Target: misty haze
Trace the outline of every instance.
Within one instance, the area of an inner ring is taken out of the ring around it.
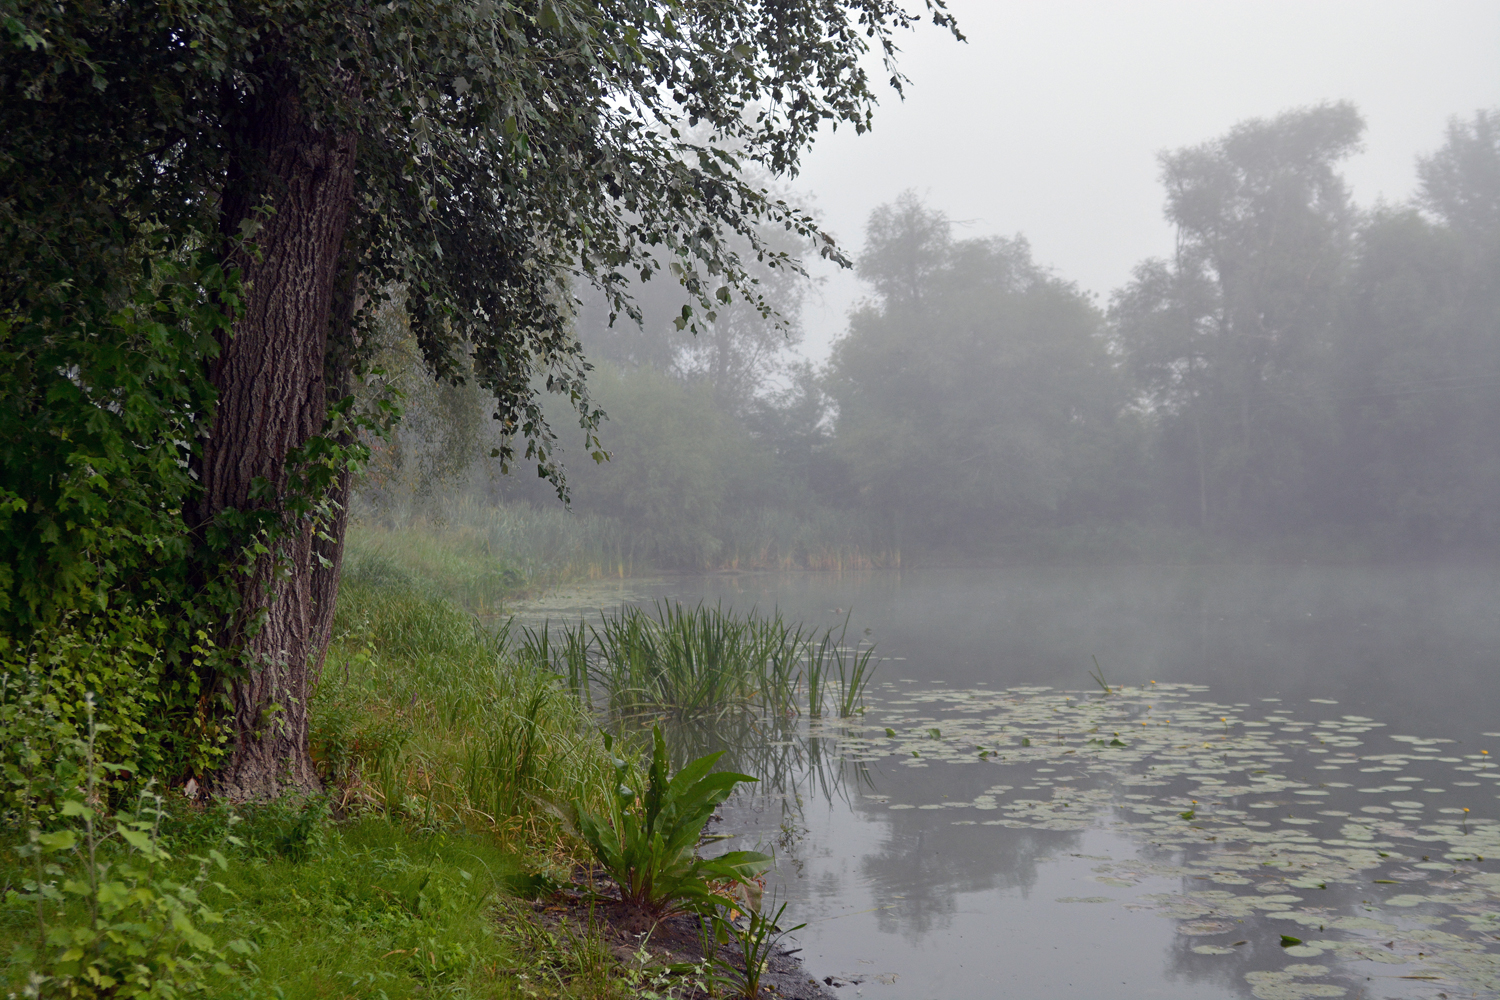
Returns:
[[[6,984],[28,996],[760,998],[1500,998],[1500,13],[1484,4],[996,4],[560,2],[245,7],[208,0],[82,9],[0,0],[9,68],[0,71],[1,378],[0,629]]]
[[[1420,156],[1413,200],[1360,209],[1341,175],[1365,128],[1357,106],[1339,102],[1284,110],[1158,158],[1173,256],[1142,260],[1103,303],[1036,256],[1025,235],[977,238],[909,190],[870,211],[855,270],[866,289],[822,365],[797,356],[807,284],[770,269],[760,276],[773,316],[736,301],[692,331],[671,284],[639,287],[640,324],[586,297],[577,317],[610,461],[568,461],[569,515],[546,482],[466,464],[484,445],[483,397],[454,390],[408,398],[408,419],[361,492],[371,554],[466,537],[508,556],[518,579],[618,582],[562,588],[545,601],[515,605],[530,623],[656,600],[779,611],[823,628],[848,623],[888,657],[858,735],[897,729],[907,688],[1050,688],[1086,700],[1092,671],[1128,685],[1181,683],[1253,726],[1283,710],[1311,719],[1357,715],[1389,731],[1457,741],[1455,762],[1496,726],[1492,697],[1500,590],[1500,114],[1488,110],[1451,120],[1444,144]],[[841,785],[817,801],[812,763],[790,764],[781,806],[742,803],[729,826],[749,846],[778,841],[797,864],[775,878],[812,926],[799,935],[812,967],[888,996],[1150,996],[1429,996],[1410,981],[1360,993],[1351,969],[1413,976],[1417,951],[1360,952],[1375,937],[1400,937],[1399,920],[1338,937],[1337,964],[1286,976],[1278,933],[1307,938],[1290,923],[1251,945],[1237,904],[1193,894],[1194,847],[1228,835],[1179,818],[1174,840],[1113,832],[1108,809],[1086,823],[1015,822],[973,834],[953,828],[956,805],[996,806],[986,783],[1026,778],[927,771],[915,785],[901,776],[923,748],[862,754],[844,727],[829,739]],[[1153,796],[1192,820],[1194,796],[1214,795],[1214,823],[1237,825],[1262,806],[1302,836],[1290,842],[1238,826],[1253,844],[1233,867],[1270,865],[1278,846],[1328,862],[1332,840],[1375,844],[1384,803],[1358,767],[1341,783],[1314,769],[1325,740],[1291,728],[1280,783],[1244,784],[1246,764],[1197,761],[1182,774],[1224,774]],[[1367,914],[1347,892],[1304,896],[1282,872],[1207,876],[1269,893],[1271,913]],[[1174,943],[1157,918],[1108,915],[1079,937],[1075,911],[1132,903],[1132,893],[1187,916]],[[1411,836],[1442,807],[1495,813],[1491,783],[1458,782],[1477,791],[1410,815]],[[1096,883],[1144,840],[1158,852],[1107,896]],[[1442,869],[1455,887],[1484,867],[1462,849]],[[1063,779],[1044,779],[1013,794],[1055,802]],[[947,730],[941,710],[906,719],[913,732]],[[1371,738],[1361,759],[1408,764]],[[1332,785],[1351,790],[1334,801],[1291,796]],[[949,806],[939,812],[889,813],[890,804]],[[969,758],[984,752],[983,737],[960,737]],[[1014,838],[1012,828],[1077,831]],[[1489,973],[1453,972],[1460,982],[1489,983]]]

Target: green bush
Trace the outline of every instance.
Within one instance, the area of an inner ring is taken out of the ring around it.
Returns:
[[[13,819],[24,807],[53,810],[76,777],[67,747],[85,735],[85,704],[92,694],[98,734],[97,758],[101,763],[100,788],[105,797],[125,798],[140,775],[204,773],[221,752],[226,737],[201,710],[193,715],[182,708],[196,700],[197,692],[167,678],[161,651],[169,623],[147,608],[134,611],[110,610],[65,615],[58,624],[35,630],[23,645],[0,638],[0,729],[9,735],[0,750],[0,765],[5,776],[3,807]],[[29,807],[20,799],[30,796]]]
[[[61,801],[52,822],[44,825],[36,812],[27,811],[26,841],[15,848],[30,876],[5,894],[5,908],[30,914],[36,937],[16,942],[12,963],[29,971],[25,992],[31,997],[110,998],[151,997],[166,1000],[207,991],[214,981],[237,974],[229,962],[229,952],[248,955],[254,948],[241,938],[221,946],[203,927],[223,923],[223,914],[207,904],[210,866],[228,869],[227,858],[215,847],[189,860],[197,863],[197,872],[183,879],[174,869],[162,839],[163,800],[148,788],[138,793],[133,809],[112,812],[99,808],[101,780],[110,766],[97,758],[97,738],[108,731],[95,721],[93,695],[84,698],[86,735],[62,747],[79,780]]]

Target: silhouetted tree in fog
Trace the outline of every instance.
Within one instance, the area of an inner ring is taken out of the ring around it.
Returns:
[[[1177,497],[1193,496],[1200,527],[1246,532],[1307,518],[1311,501],[1306,490],[1331,425],[1313,389],[1327,353],[1342,274],[1357,216],[1336,165],[1357,149],[1364,123],[1352,105],[1339,103],[1287,112],[1272,119],[1243,122],[1220,139],[1162,156],[1168,218],[1177,228],[1177,248],[1173,261],[1147,261],[1113,301],[1112,316],[1135,373],[1160,422],[1163,457],[1192,471],[1174,479]]]
[[[858,269],[878,295],[852,314],[849,331],[835,346],[826,385],[837,406],[835,451],[844,462],[864,504],[884,513],[903,534],[933,541],[1020,523],[1045,524],[1092,469],[1105,466],[1097,452],[1126,398],[1102,336],[1102,317],[1084,294],[1035,265],[1024,238],[953,240],[950,221],[909,194],[873,212]]]

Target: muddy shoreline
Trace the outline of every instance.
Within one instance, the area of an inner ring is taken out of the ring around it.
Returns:
[[[618,962],[629,969],[699,966],[705,961],[700,917],[687,911],[656,919],[618,900],[618,891],[612,883],[596,878],[594,891],[561,889],[530,904],[538,920],[554,932],[597,935]],[[847,985],[838,979],[825,985],[807,972],[797,954],[800,949],[777,947],[769,959],[760,980],[761,996],[778,1000],[831,1000],[838,995],[829,987]],[[732,942],[719,946],[718,957],[743,970],[745,964],[737,946]],[[710,997],[704,990],[690,987],[677,994],[687,1000]],[[690,983],[695,976],[689,972],[676,979],[680,987]],[[721,985],[716,995],[731,995],[729,986]]]

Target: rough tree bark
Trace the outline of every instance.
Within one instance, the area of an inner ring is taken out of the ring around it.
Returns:
[[[313,541],[314,562],[311,568],[311,593],[314,614],[311,631],[313,654],[309,667],[312,682],[319,678],[332,636],[333,618],[341,570],[348,515],[348,503],[352,488],[352,472],[346,467],[340,473],[329,494],[334,511],[332,520]],[[341,335],[325,349],[325,386],[327,403],[331,404],[346,398],[353,390],[354,318],[360,303],[356,254],[346,245],[333,301],[329,332]],[[352,431],[342,430],[337,443],[346,447],[353,444]]]
[[[316,130],[307,122],[292,80],[257,94],[254,109],[244,115],[243,154],[232,167],[224,198],[223,225],[227,235],[269,203],[251,255],[228,251],[247,279],[243,313],[209,373],[220,395],[214,423],[201,455],[202,494],[195,520],[205,526],[228,509],[247,511],[276,501],[252,497],[253,483],[263,478],[279,497],[287,486],[286,456],[323,430],[329,391],[325,363],[342,250],[354,192],[355,136]],[[308,754],[307,696],[312,671],[320,664],[330,626],[339,545],[334,547],[334,571],[319,571],[319,545],[310,522],[283,524],[276,558],[262,557],[239,586],[244,616],[264,611],[260,623],[243,642],[243,674],[230,683],[236,745],[215,780],[216,791],[233,799],[262,799],[321,786]],[[273,580],[273,560],[286,572]]]

